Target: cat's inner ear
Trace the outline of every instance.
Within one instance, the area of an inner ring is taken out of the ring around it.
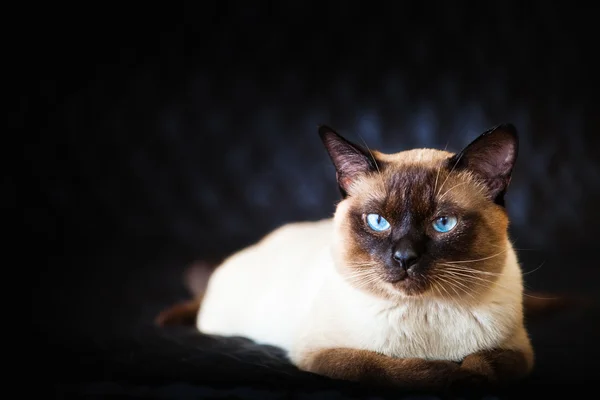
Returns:
[[[345,139],[328,126],[322,125],[318,131],[322,141],[335,167],[337,180],[342,196],[346,197],[350,186],[355,179],[364,174],[378,170],[375,160],[368,150]]]
[[[483,133],[461,151],[449,159],[448,168],[467,169],[474,173],[487,187],[490,198],[497,204],[504,206],[504,197],[511,179],[512,173],[518,155],[518,137],[516,128],[511,124],[501,124]]]

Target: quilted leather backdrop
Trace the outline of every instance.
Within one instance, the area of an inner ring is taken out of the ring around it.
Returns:
[[[317,124],[327,123],[349,138],[389,153],[420,146],[458,150],[486,129],[500,122],[514,122],[521,136],[520,156],[507,200],[515,240],[527,272],[545,264],[526,278],[532,288],[593,293],[599,277],[595,252],[600,216],[600,167],[598,159],[598,67],[587,12],[548,3],[428,6],[428,11],[400,4],[374,15],[358,3],[311,7],[299,1],[283,5],[232,7],[224,3],[178,14],[147,17],[144,13],[83,20],[56,25],[37,38],[34,54],[38,76],[30,78],[31,91],[23,104],[24,124],[34,139],[26,152],[33,193],[25,202],[27,228],[46,246],[36,274],[34,300],[44,307],[34,320],[41,339],[71,366],[59,381],[182,382],[204,384],[242,385],[265,380],[270,391],[284,383],[303,390],[330,383],[301,374],[256,347],[199,337],[188,331],[159,331],[150,325],[158,310],[187,296],[180,279],[185,265],[195,259],[218,257],[253,241],[283,222],[329,217],[338,198],[333,169],[316,133]],[[594,325],[575,312],[559,325],[533,330],[542,352],[537,381],[548,382],[562,374],[563,365],[590,353]],[[580,362],[568,368],[570,382],[590,376],[592,370]],[[565,323],[577,325],[577,340],[565,338]],[[126,389],[113,385],[94,387],[102,393]],[[194,389],[181,386],[158,389],[169,393]]]

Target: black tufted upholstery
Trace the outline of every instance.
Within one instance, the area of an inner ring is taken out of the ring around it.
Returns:
[[[595,295],[598,273],[596,229],[600,226],[600,164],[598,160],[598,66],[588,11],[547,3],[425,6],[397,5],[382,11],[344,3],[329,7],[291,2],[280,5],[233,7],[223,3],[172,15],[99,11],[98,22],[82,19],[39,30],[29,51],[37,75],[27,78],[20,122],[31,139],[25,153],[30,194],[23,200],[26,227],[44,248],[34,266],[34,331],[49,356],[44,358],[54,382],[77,384],[58,387],[63,393],[197,395],[207,398],[244,386],[232,395],[269,399],[288,390],[331,398],[376,392],[301,374],[270,351],[242,341],[209,339],[184,328],[164,331],[152,327],[152,319],[160,309],[187,297],[181,281],[183,268],[193,260],[220,257],[253,241],[283,222],[329,217],[338,198],[333,169],[317,136],[317,124],[329,124],[351,139],[388,152],[415,147],[437,147],[457,150],[495,123],[514,122],[521,136],[520,156],[507,199],[514,239],[527,272],[542,267],[526,277],[531,288]],[[531,327],[540,365],[531,383],[581,383],[598,372],[591,360],[600,355],[596,343],[598,310],[574,310]]]

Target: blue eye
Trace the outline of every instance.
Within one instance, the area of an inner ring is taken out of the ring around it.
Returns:
[[[381,216],[377,214],[368,214],[367,217],[367,222],[371,229],[375,230],[376,231],[384,231],[390,228],[390,225],[388,221]]]
[[[456,226],[457,222],[457,218],[452,216],[444,216],[436,219],[432,224],[434,229],[439,232],[444,233],[448,232],[454,228]]]

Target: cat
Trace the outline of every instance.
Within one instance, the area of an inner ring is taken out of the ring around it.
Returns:
[[[518,259],[508,234],[509,219],[504,202],[518,153],[518,134],[513,124],[502,124],[485,131],[458,153],[422,148],[387,154],[355,144],[325,125],[319,127],[318,133],[333,164],[341,197],[332,218],[309,222],[289,223],[275,230],[256,243],[226,258],[207,279],[205,290],[195,300],[177,306],[160,315],[156,321],[161,325],[189,320],[203,333],[227,336],[243,336],[258,343],[281,347],[298,369],[338,379],[420,389],[442,389],[466,383],[507,384],[528,376],[534,365],[534,353],[524,322],[523,279]]]

